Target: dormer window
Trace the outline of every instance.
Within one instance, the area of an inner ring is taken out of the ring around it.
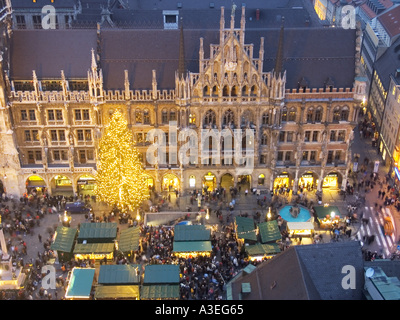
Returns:
[[[164,29],[178,29],[178,21],[179,11],[175,10],[165,10],[163,11]]]

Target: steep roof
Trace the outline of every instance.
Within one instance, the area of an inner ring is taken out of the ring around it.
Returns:
[[[400,18],[400,5],[398,5],[391,8],[380,15],[377,18],[383,26],[391,38],[396,36],[400,34],[400,26],[399,22]]]
[[[362,299],[363,277],[363,260],[360,243],[355,241],[346,241],[348,242],[317,244],[313,245],[293,246],[257,267],[254,271],[236,278],[229,284],[232,299],[261,300],[356,300]],[[341,285],[346,273],[342,273],[342,268],[347,265],[355,267],[356,289],[352,290],[346,290]],[[244,295],[240,295],[242,283],[250,283],[251,292]]]
[[[380,56],[378,60],[375,63],[375,69],[378,74],[383,86],[387,92],[389,90],[390,82],[390,75],[395,73],[396,70],[400,68],[400,37],[386,50],[384,54]]]
[[[160,90],[175,89],[175,73],[179,68],[179,48],[180,30],[103,29],[100,35],[100,66],[103,72],[105,90],[124,89],[124,70],[128,70],[130,86],[133,90],[152,89],[152,70],[156,70],[157,85]],[[354,78],[355,52],[355,30],[338,28],[286,28],[286,17],[285,24],[283,51],[283,68],[286,72],[287,81],[286,88],[298,88],[299,81],[304,77],[310,88],[321,88],[329,76],[334,82],[335,87],[352,87]],[[97,39],[96,30],[14,30],[12,39],[10,80],[31,80],[32,70],[36,70],[38,78],[61,78],[60,73],[63,69],[67,79],[85,78],[90,67],[91,49],[97,47]],[[186,69],[191,72],[197,73],[199,69],[199,59],[200,38],[204,38],[204,56],[208,59],[210,44],[219,44],[219,24],[215,23],[215,29],[184,29]],[[258,55],[261,37],[265,38],[264,71],[271,71],[275,65],[280,28],[248,29],[246,25],[245,44],[254,44],[255,59]]]

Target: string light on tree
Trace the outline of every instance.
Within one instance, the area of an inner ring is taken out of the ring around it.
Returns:
[[[96,184],[95,193],[99,200],[118,207],[120,210],[125,211],[128,209],[132,211],[138,210],[144,200],[148,199],[147,188],[144,182],[145,176],[141,161],[139,159],[139,152],[133,145],[132,133],[128,128],[126,118],[118,111],[112,115],[109,126],[105,130],[104,134],[99,143],[99,155],[98,170],[96,176]]]

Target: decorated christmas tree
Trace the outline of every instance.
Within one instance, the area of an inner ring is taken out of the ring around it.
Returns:
[[[117,111],[112,115],[109,126],[107,126],[99,144],[99,159],[97,167],[96,184],[95,193],[99,201],[103,201],[111,205],[115,205],[122,211],[130,210],[134,211],[141,206],[144,200],[148,199],[147,185],[144,182],[144,170],[141,162],[139,158],[139,152],[133,145],[132,133],[127,126],[127,122],[121,112]]]

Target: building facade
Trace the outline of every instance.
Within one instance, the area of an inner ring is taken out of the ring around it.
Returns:
[[[345,188],[352,161],[351,142],[365,92],[366,83],[357,73],[359,66],[356,32],[351,30],[327,30],[320,28],[305,30],[280,28],[246,30],[246,10],[231,10],[228,19],[222,6],[218,25],[212,30],[184,30],[181,22],[179,30],[150,31],[142,45],[139,41],[147,31],[127,30],[104,30],[100,26],[95,30],[53,30],[14,31],[11,37],[11,66],[2,64],[4,101],[2,105],[2,132],[8,133],[8,139],[2,138],[3,145],[13,151],[3,167],[5,179],[1,179],[7,192],[16,195],[34,191],[55,194],[74,194],[91,193],[94,186],[98,143],[112,113],[118,109],[125,115],[132,130],[147,174],[144,183],[157,192],[177,190],[183,192],[235,187],[270,190],[285,186],[296,192],[308,187],[319,190],[326,187]],[[26,60],[27,46],[36,46],[42,55]],[[79,46],[79,52],[66,58],[63,52],[71,46]],[[296,43],[300,34],[308,34],[301,42],[308,54],[301,51]],[[315,39],[329,39],[329,45],[315,48]],[[344,35],[348,41],[344,48],[337,47]],[[152,161],[148,154],[157,154],[157,161]],[[166,143],[163,150],[159,145],[162,137]],[[166,49],[171,42],[174,47],[171,53]],[[182,153],[188,147],[196,152]],[[145,52],[138,60],[138,50]],[[148,83],[142,89],[139,81]],[[165,158],[159,156],[164,150]],[[326,32],[332,32],[328,38]]]

